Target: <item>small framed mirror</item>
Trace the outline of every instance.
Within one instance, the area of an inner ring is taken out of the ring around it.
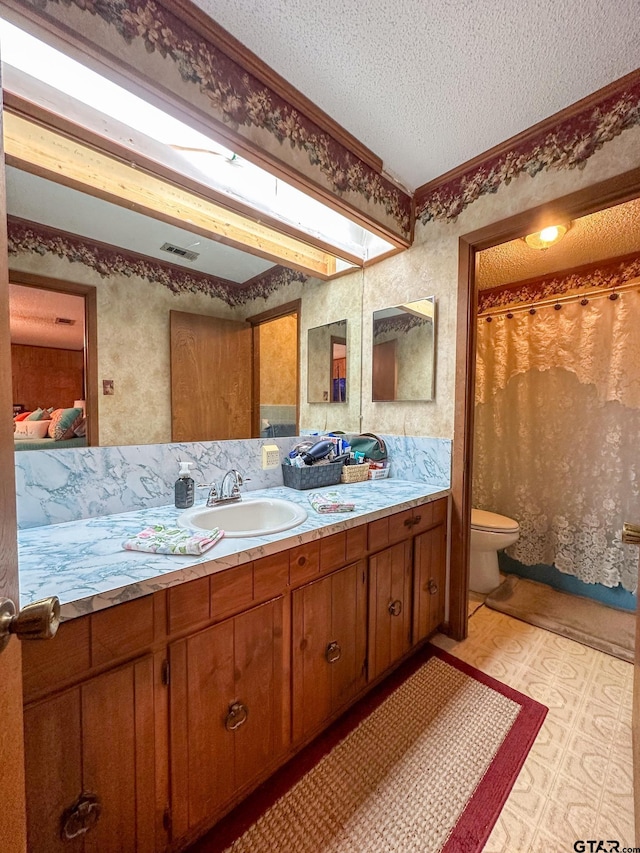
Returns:
[[[347,401],[347,319],[309,329],[308,334],[308,403],[343,403]]]
[[[436,312],[435,297],[427,297],[420,300],[373,312],[372,360],[372,398],[373,402],[390,401],[429,401],[434,399],[435,357],[435,328]]]

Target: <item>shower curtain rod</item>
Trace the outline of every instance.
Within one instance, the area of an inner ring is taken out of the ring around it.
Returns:
[[[478,319],[504,315],[512,315],[526,311],[533,314],[540,308],[551,306],[558,306],[575,301],[587,300],[585,304],[593,299],[604,298],[606,297],[613,300],[617,299],[617,294],[626,291],[640,288],[640,277],[636,278],[622,285],[614,285],[609,287],[593,289],[554,298],[550,298],[538,301],[486,310],[478,313]]]

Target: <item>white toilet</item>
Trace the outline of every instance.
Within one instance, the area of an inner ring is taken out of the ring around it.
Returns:
[[[472,509],[471,516],[470,561],[470,589],[479,593],[489,593],[499,586],[501,582],[499,573],[497,552],[506,548],[518,541],[520,531],[518,522],[506,516],[484,510]]]

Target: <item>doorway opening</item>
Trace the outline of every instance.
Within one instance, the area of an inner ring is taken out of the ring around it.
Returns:
[[[14,433],[16,450],[35,449],[60,449],[67,446],[98,445],[96,315],[96,293],[93,287],[10,270],[9,277],[9,310],[11,337],[12,381],[14,417],[24,416],[25,422],[35,428],[31,431],[17,425]],[[48,429],[52,411],[80,409],[81,413],[63,436],[62,427],[69,416],[63,417],[57,430]],[[25,412],[43,411],[42,420],[26,421]]]
[[[639,197],[640,193],[640,168],[626,173],[495,223],[461,237],[459,243],[458,321],[457,325],[455,413],[452,474],[452,518],[450,606],[449,633],[455,639],[464,639],[467,635],[467,603],[469,584],[469,560],[474,423],[474,398],[476,374],[476,362],[478,294],[476,278],[477,256],[479,252],[537,231],[550,221],[564,222],[573,220]]]
[[[254,437],[272,438],[276,437],[295,436],[299,434],[299,321],[301,301],[296,300],[246,319],[252,326],[253,366],[253,400],[252,433]]]

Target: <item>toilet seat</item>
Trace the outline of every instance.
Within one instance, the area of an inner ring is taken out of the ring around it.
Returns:
[[[491,532],[514,532],[520,529],[517,521],[508,517],[492,512],[476,509],[472,509],[471,516],[471,526],[473,529]]]

